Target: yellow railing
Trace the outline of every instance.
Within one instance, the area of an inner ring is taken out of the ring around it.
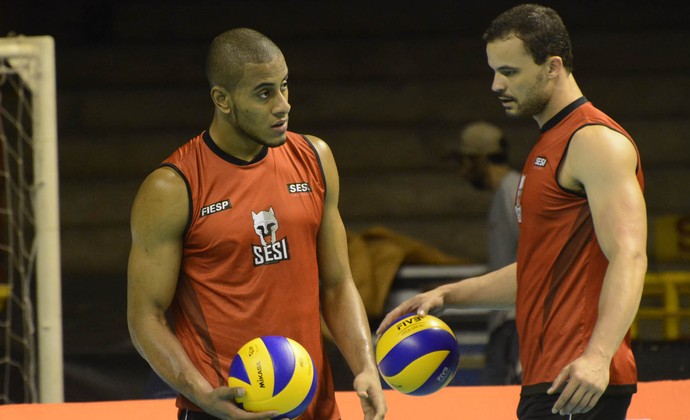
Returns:
[[[690,272],[678,271],[647,273],[643,293],[642,301],[636,317],[631,327],[631,335],[633,339],[639,338],[640,320],[661,320],[663,327],[663,338],[667,340],[676,340],[681,338],[681,321],[685,319],[690,322]],[[648,301],[660,302],[660,304],[650,305]]]
[[[8,285],[4,284],[0,284],[0,311],[4,310],[6,300],[9,298],[11,289]]]

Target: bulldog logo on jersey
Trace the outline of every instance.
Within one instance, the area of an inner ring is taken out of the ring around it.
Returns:
[[[289,259],[289,250],[286,236],[279,240],[277,238],[277,231],[279,227],[278,220],[272,207],[267,211],[260,211],[256,213],[252,211],[252,215],[254,230],[260,240],[261,245],[252,245],[255,266],[278,263],[278,262]]]

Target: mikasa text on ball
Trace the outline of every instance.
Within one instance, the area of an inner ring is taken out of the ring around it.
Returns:
[[[246,396],[236,399],[237,404],[244,410],[254,412],[277,411],[281,414],[277,418],[296,418],[306,410],[314,396],[317,383],[316,371],[310,356],[305,348],[290,338],[279,336],[264,336],[251,340],[239,349],[230,366],[228,387],[241,387],[246,389]]]
[[[406,394],[418,396],[430,394],[439,390],[447,385],[454,377],[458,367],[459,359],[459,347],[454,333],[450,327],[441,320],[431,315],[421,316],[414,314],[407,314],[394,321],[383,333],[376,344],[376,361],[381,375],[387,384],[394,389]]]

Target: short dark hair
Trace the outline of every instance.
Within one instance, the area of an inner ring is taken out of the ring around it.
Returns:
[[[237,28],[225,32],[217,36],[212,42],[208,50],[206,60],[206,75],[210,86],[221,86],[232,91],[243,76],[245,63],[267,63],[283,55],[274,42],[264,35],[252,29],[244,28]]]
[[[545,6],[534,4],[524,4],[512,8],[504,12],[493,20],[482,37],[487,43],[508,37],[513,35],[522,40],[527,50],[537,64],[542,64],[551,56],[558,56],[562,59],[564,68],[569,72],[573,72],[573,57],[570,36],[561,18],[555,10]]]

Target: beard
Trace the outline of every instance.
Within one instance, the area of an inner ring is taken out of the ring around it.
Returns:
[[[541,114],[544,110],[548,101],[548,97],[545,92],[541,91],[539,92],[535,92],[534,94],[527,97],[521,102],[516,111],[515,116],[522,117],[532,117],[536,115]]]
[[[535,84],[529,88],[521,100],[513,99],[516,105],[514,111],[506,111],[509,116],[518,118],[519,117],[532,117],[541,114],[544,110],[550,98],[550,92],[547,92],[545,78],[541,75],[536,78]]]
[[[277,138],[274,137],[270,139],[265,138],[257,134],[255,134],[250,130],[251,124],[246,124],[244,119],[238,109],[237,109],[233,103],[233,111],[234,121],[231,122],[238,134],[260,145],[268,147],[278,147],[285,143],[287,139],[287,135],[285,134]]]

